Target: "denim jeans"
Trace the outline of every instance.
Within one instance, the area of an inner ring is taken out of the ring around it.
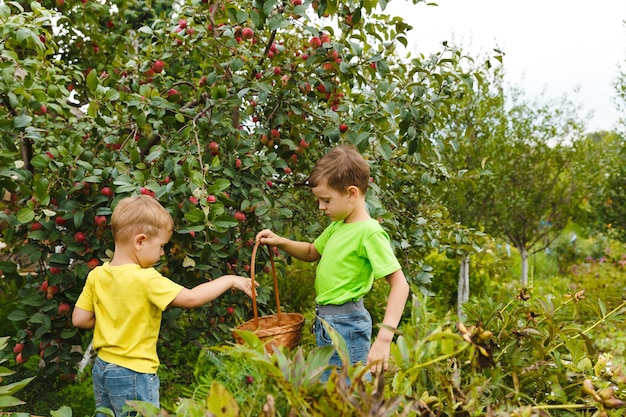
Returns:
[[[159,407],[159,388],[160,382],[157,374],[151,374],[139,373],[117,365],[106,362],[97,357],[92,370],[93,387],[96,404],[96,408],[101,407],[109,408],[115,412],[116,417],[123,417],[122,409],[128,400],[137,400],[147,402]],[[98,414],[98,417],[104,417],[104,414]]]
[[[352,311],[345,313],[326,315],[322,312],[317,315],[315,326],[316,340],[317,346],[323,346],[332,345],[332,341],[326,330],[319,320],[322,319],[325,321],[344,338],[348,349],[350,360],[350,364],[353,365],[359,362],[366,363],[371,344],[372,326],[372,320],[368,311],[364,308],[358,311]],[[335,351],[328,363],[341,368],[342,364],[338,353]],[[326,372],[321,376],[321,381],[324,382],[328,379],[330,372]]]

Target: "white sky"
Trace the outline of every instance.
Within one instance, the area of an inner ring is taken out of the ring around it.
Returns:
[[[613,101],[615,91],[612,85],[618,74],[619,65],[626,67],[626,0],[434,0],[439,6],[414,5],[404,0],[391,0],[384,12],[401,16],[412,26],[409,49],[426,55],[440,50],[442,40],[450,40],[482,55],[497,47],[505,52],[504,65],[508,82],[524,89],[528,99],[538,97],[544,89],[547,98],[558,98],[565,94],[574,102],[582,104],[585,112],[593,111],[593,117],[587,124],[587,131],[612,130],[619,116]]]

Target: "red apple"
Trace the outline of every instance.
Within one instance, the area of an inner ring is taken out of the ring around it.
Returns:
[[[239,211],[237,211],[233,216],[236,220],[242,222],[246,220],[246,216],[243,212]]]
[[[270,137],[273,139],[279,139],[281,135],[279,130],[277,129],[271,129],[270,133]]]
[[[17,354],[22,352],[23,348],[24,348],[24,344],[22,343],[16,343],[15,347],[13,348],[13,352]]]
[[[48,284],[49,285],[47,280],[46,280],[42,282],[39,289],[43,292],[47,292],[48,288]]]
[[[211,203],[215,203],[217,200],[215,196],[216,195],[209,195],[207,198],[207,202]]]
[[[21,352],[16,355],[16,362],[20,364],[22,364],[26,361],[23,358],[22,354]]]
[[[75,233],[74,238],[75,242],[80,243],[84,243],[86,239],[85,233],[80,231]]]
[[[39,222],[36,222],[32,224],[30,228],[32,232],[33,231],[43,230],[43,225]]]
[[[55,223],[59,226],[64,226],[66,222],[66,220],[62,217],[59,216],[55,217]]]
[[[245,39],[250,39],[254,37],[254,31],[250,28],[244,28],[241,33],[242,38]]]
[[[181,98],[181,96],[178,90],[174,88],[170,88],[167,92],[167,97],[169,101],[176,102],[180,100]]]
[[[105,196],[109,198],[113,197],[113,191],[110,187],[106,186],[107,187],[104,187],[100,190],[100,194]]]
[[[107,224],[107,217],[105,216],[97,216],[99,215],[95,216],[94,221],[97,227],[105,227]]]
[[[313,37],[309,39],[309,45],[313,48],[317,49],[318,48],[322,45],[322,42],[320,38],[316,36]]]
[[[69,312],[70,310],[70,305],[67,303],[61,303],[58,307],[58,314],[64,314]]]
[[[88,266],[90,270],[91,270],[98,266],[99,264],[99,260],[95,258],[91,258],[87,263]]]
[[[164,70],[165,66],[165,62],[161,60],[156,60],[153,64],[151,68],[154,73],[160,73]]]
[[[292,171],[290,167],[286,167],[282,170],[284,170],[285,174],[289,175],[290,173],[291,175]]]
[[[238,157],[235,162],[235,166],[238,170],[242,165],[242,162]]]
[[[146,187],[141,187],[140,192],[141,194],[145,195],[149,195],[154,197],[157,194]]]

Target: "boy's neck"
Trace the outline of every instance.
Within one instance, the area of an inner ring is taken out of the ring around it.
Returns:
[[[364,203],[362,204],[358,204],[349,216],[344,219],[344,223],[348,224],[351,223],[355,223],[370,220],[371,218],[368,212]]]

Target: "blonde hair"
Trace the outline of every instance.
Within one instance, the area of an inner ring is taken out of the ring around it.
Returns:
[[[111,219],[111,225],[113,236],[116,241],[122,241],[140,233],[144,233],[149,237],[155,236],[161,231],[173,232],[174,223],[170,214],[154,197],[144,194],[125,198],[119,201],[113,211]]]
[[[323,184],[341,193],[346,193],[349,186],[356,186],[364,195],[369,185],[370,172],[370,168],[368,163],[353,145],[342,145],[334,148],[318,161],[312,171],[308,180],[309,186],[313,188]]]

